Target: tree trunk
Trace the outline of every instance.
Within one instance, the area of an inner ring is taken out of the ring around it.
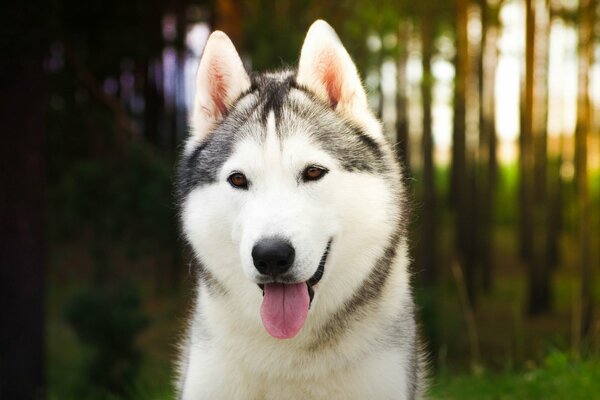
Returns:
[[[5,18],[4,28],[11,32],[24,32],[4,50],[0,77],[0,121],[4,142],[0,149],[0,289],[3,299],[0,310],[0,399],[35,399],[44,397],[44,239],[45,230],[43,220],[45,205],[42,194],[45,183],[44,142],[45,98],[45,74],[42,67],[45,53],[47,49],[43,22],[47,14],[34,5],[20,4],[9,8]]]
[[[592,111],[588,88],[590,68],[593,62],[593,35],[595,8],[595,0],[581,0],[580,6],[578,65],[578,93],[577,122],[575,136],[575,161],[576,183],[578,203],[579,231],[579,257],[581,284],[581,322],[580,333],[583,340],[590,334],[593,311],[593,292],[592,294],[593,273],[591,261],[590,234],[590,198],[588,184],[587,155],[587,142],[591,124]]]
[[[421,90],[423,109],[423,132],[422,141],[423,163],[423,227],[422,252],[423,258],[424,280],[427,285],[432,285],[437,279],[437,254],[435,250],[437,243],[435,179],[433,156],[432,111],[432,94],[433,78],[431,68],[431,62],[434,50],[433,35],[434,22],[432,21],[430,12],[425,12],[421,27],[422,53],[422,72]]]
[[[548,206],[546,174],[548,170],[547,155],[547,82],[548,51],[549,35],[549,14],[545,0],[536,0],[535,25],[535,46],[533,66],[535,73],[533,85],[534,89],[534,95],[532,99],[532,109],[531,122],[534,158],[533,183],[533,198],[534,202],[532,250],[532,258],[529,266],[531,270],[529,286],[529,313],[533,315],[547,312],[551,307],[551,274],[546,251],[549,238],[549,223],[546,210]]]
[[[162,64],[160,63],[146,62],[144,66],[145,73],[144,88],[144,102],[145,106],[144,113],[144,134],[146,141],[156,147],[160,145],[159,130],[160,119],[163,102],[162,95],[157,86],[163,83],[156,81],[155,67],[162,69]]]
[[[563,206],[563,186],[562,179],[560,175],[560,169],[562,164],[563,144],[563,137],[561,132],[559,148],[556,154],[549,154],[548,179],[548,192],[550,195],[548,201],[548,205],[546,209],[548,224],[548,233],[546,245],[546,253],[547,267],[551,272],[557,269],[560,259],[559,244],[560,234],[562,230]]]
[[[521,129],[519,140],[520,150],[520,185],[519,189],[520,193],[520,204],[519,233],[520,255],[521,259],[528,265],[530,264],[533,245],[533,163],[532,116],[533,110],[534,45],[535,29],[535,17],[534,0],[526,0],[526,46],[524,95],[522,100]]]
[[[469,153],[466,140],[466,108],[469,86],[468,82],[471,77],[471,55],[469,49],[467,29],[468,21],[468,0],[456,0],[456,73],[454,95],[454,114],[450,203],[455,206],[456,235],[459,263],[464,271],[465,282],[470,304],[474,306],[476,298],[476,273],[477,247],[474,241],[476,225],[476,178],[474,165],[468,161],[474,157],[473,147]]]
[[[478,182],[480,187],[479,194],[479,216],[478,253],[481,272],[481,283],[484,291],[489,292],[492,286],[493,254],[493,221],[497,166],[496,151],[495,106],[494,90],[497,59],[498,59],[497,40],[498,35],[496,10],[490,10],[486,0],[480,0],[482,26],[481,49],[479,60],[480,121],[479,161],[480,170]]]
[[[449,197],[452,205],[457,206],[458,196],[465,191],[466,159],[466,141],[465,137],[466,125],[466,80],[469,74],[468,64],[469,60],[467,26],[467,0],[456,0],[456,53],[454,61],[456,74],[454,84],[454,104],[452,152],[451,177],[451,181]]]
[[[409,144],[408,119],[408,103],[406,94],[406,90],[408,83],[406,78],[408,58],[408,44],[410,37],[410,31],[409,26],[406,22],[402,22],[399,27],[398,34],[397,80],[396,101],[396,145],[398,157],[403,169],[405,180],[410,176]]]
[[[383,86],[383,70],[384,54],[384,50],[382,47],[378,52],[377,57],[376,66],[378,81],[377,90],[378,104],[377,102],[376,115],[377,119],[381,120],[383,119],[383,115],[385,103],[385,98]],[[384,130],[386,129],[384,126]]]
[[[159,127],[163,108],[162,83],[162,52],[164,45],[160,27],[163,16],[160,11],[160,7],[154,6],[149,8],[149,15],[145,22],[144,28],[147,33],[147,39],[149,47],[155,50],[151,56],[140,62],[143,73],[143,82],[144,110],[143,123],[144,129],[143,133],[145,141],[156,147],[160,145],[160,131]]]

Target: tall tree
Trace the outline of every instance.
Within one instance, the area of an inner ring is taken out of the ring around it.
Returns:
[[[578,203],[579,235],[579,259],[581,283],[581,319],[580,334],[584,338],[590,334],[593,311],[593,272],[591,258],[590,199],[588,183],[587,152],[587,143],[592,124],[592,111],[589,93],[589,77],[590,69],[593,63],[593,34],[595,19],[596,4],[595,0],[581,0],[579,14],[578,80],[577,119],[575,138],[575,161],[576,183]]]
[[[454,112],[450,196],[450,200],[455,209],[456,237],[459,261],[463,269],[467,292],[470,304],[475,305],[476,283],[476,223],[475,178],[473,161],[474,149],[467,146],[467,126],[466,122],[467,112],[467,102],[471,87],[469,83],[472,78],[472,53],[469,46],[468,27],[468,0],[455,0],[455,23],[456,39],[454,105]]]
[[[422,63],[422,70],[421,91],[423,111],[422,130],[423,180],[423,200],[424,212],[422,217],[423,225],[422,252],[425,283],[431,284],[437,280],[437,264],[435,247],[437,243],[436,210],[436,199],[433,154],[432,111],[432,99],[433,77],[431,65],[434,52],[434,21],[431,7],[424,7],[421,23]]]
[[[533,166],[534,162],[533,153],[533,96],[535,21],[535,0],[526,0],[525,4],[526,34],[524,92],[521,101],[522,108],[521,117],[521,130],[519,138],[519,170],[520,174],[519,189],[519,251],[521,259],[528,265],[531,260],[531,256],[533,245]]]
[[[2,296],[0,311],[0,399],[35,399],[44,397],[44,271],[44,203],[42,194],[45,182],[44,143],[45,99],[45,74],[42,66],[47,44],[44,23],[45,11],[36,4],[10,2],[0,34],[3,51],[3,61],[0,65],[0,121],[4,142],[0,149],[0,292]]]
[[[162,87],[162,82],[157,81],[157,69],[162,68],[162,64],[157,61],[161,57],[160,50],[163,45],[160,27],[162,15],[162,10],[158,7],[147,7],[147,17],[144,21],[144,26],[146,34],[146,42],[150,44],[149,48],[154,50],[155,54],[151,54],[140,61],[143,79],[144,111],[144,135],[146,140],[153,145],[158,146],[160,142],[160,122],[161,112],[164,106],[164,101]]]
[[[563,163],[564,145],[564,132],[559,132],[559,136],[556,143],[552,143],[547,147],[548,155],[547,178],[546,187],[548,199],[546,209],[546,217],[548,222],[548,226],[546,242],[546,257],[547,267],[550,273],[558,268],[560,259],[559,244],[561,231],[563,226],[563,193],[564,187],[561,175],[561,167]],[[550,1],[549,8],[550,17],[549,26],[550,31],[555,20],[559,20],[558,9],[554,3]],[[548,86],[550,81],[548,79]]]
[[[547,128],[548,96],[547,92],[548,78],[550,19],[549,4],[544,0],[536,0],[536,44],[534,56],[535,79],[534,86],[534,102],[532,128],[534,152],[534,169],[533,173],[534,183],[534,219],[533,256],[530,267],[532,271],[529,284],[529,314],[539,314],[550,310],[552,303],[551,276],[552,269],[548,259],[548,246],[550,226],[547,209],[551,207],[548,200],[548,185],[547,181],[548,167],[548,139]]]
[[[410,159],[409,158],[409,142],[408,119],[408,103],[406,93],[406,89],[408,84],[407,77],[408,49],[408,44],[410,37],[410,25],[405,20],[398,24],[397,36],[398,40],[397,45],[397,78],[396,101],[396,142],[398,157],[405,170],[405,177],[409,176]]]
[[[495,116],[495,94],[494,90],[498,52],[497,46],[498,32],[497,20],[498,4],[492,9],[486,0],[480,0],[482,32],[481,37],[481,47],[479,57],[479,96],[480,100],[479,131],[479,152],[478,197],[479,201],[478,248],[478,254],[481,271],[481,279],[482,287],[486,292],[490,291],[492,284],[492,272],[493,266],[492,247],[494,199],[495,195],[497,170]]]
[[[466,167],[465,163],[466,159],[466,139],[465,135],[466,127],[466,81],[469,71],[468,31],[467,33],[468,17],[467,11],[468,5],[468,0],[455,0],[455,31],[456,53],[454,59],[455,72],[453,109],[454,113],[453,121],[452,142],[451,167],[451,180],[449,188],[449,201],[451,205],[456,207],[458,202],[457,198],[464,188],[463,183],[466,171]]]

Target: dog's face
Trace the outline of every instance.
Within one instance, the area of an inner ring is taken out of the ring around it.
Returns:
[[[298,73],[285,72],[248,77],[232,44],[224,34],[217,32],[209,38],[198,73],[196,101],[192,120],[193,134],[188,143],[180,171],[180,192],[182,196],[182,219],[185,234],[203,266],[225,291],[238,290],[242,301],[252,302],[264,295],[261,311],[264,326],[273,337],[292,338],[303,325],[314,295],[327,285],[328,275],[337,275],[336,284],[349,288],[365,277],[366,269],[352,266],[374,255],[368,252],[386,239],[390,231],[390,217],[396,216],[395,192],[389,190],[392,172],[383,147],[380,127],[368,109],[365,94],[352,61],[332,30],[326,23],[319,21],[310,28],[302,52]]]

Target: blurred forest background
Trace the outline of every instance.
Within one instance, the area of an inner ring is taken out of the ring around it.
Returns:
[[[412,199],[411,235],[417,300],[431,362],[434,398],[592,398],[600,392],[600,18],[597,0],[433,0],[427,1],[159,0],[49,0],[45,4],[9,2],[3,4],[0,124],[2,128],[0,215],[2,229],[0,285],[2,292],[1,320],[0,398],[13,399],[43,397],[54,399],[171,399],[175,353],[193,295],[194,260],[179,237],[172,182],[175,162],[187,133],[187,113],[194,91],[194,76],[206,38],[212,29],[222,29],[232,38],[250,71],[296,64],[306,30],[316,18],[325,18],[337,31],[360,69],[372,103],[408,172],[406,180]]]

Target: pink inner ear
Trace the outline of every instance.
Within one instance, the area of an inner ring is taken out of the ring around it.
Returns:
[[[335,109],[342,97],[342,82],[343,80],[341,66],[334,51],[328,49],[321,54],[319,61],[321,77],[330,101],[331,106]]]
[[[215,59],[210,65],[208,74],[209,80],[208,84],[210,85],[210,97],[213,103],[215,112],[218,113],[217,117],[223,117],[227,111],[226,102],[227,92],[228,88],[225,75],[222,71],[219,64],[219,60]]]

